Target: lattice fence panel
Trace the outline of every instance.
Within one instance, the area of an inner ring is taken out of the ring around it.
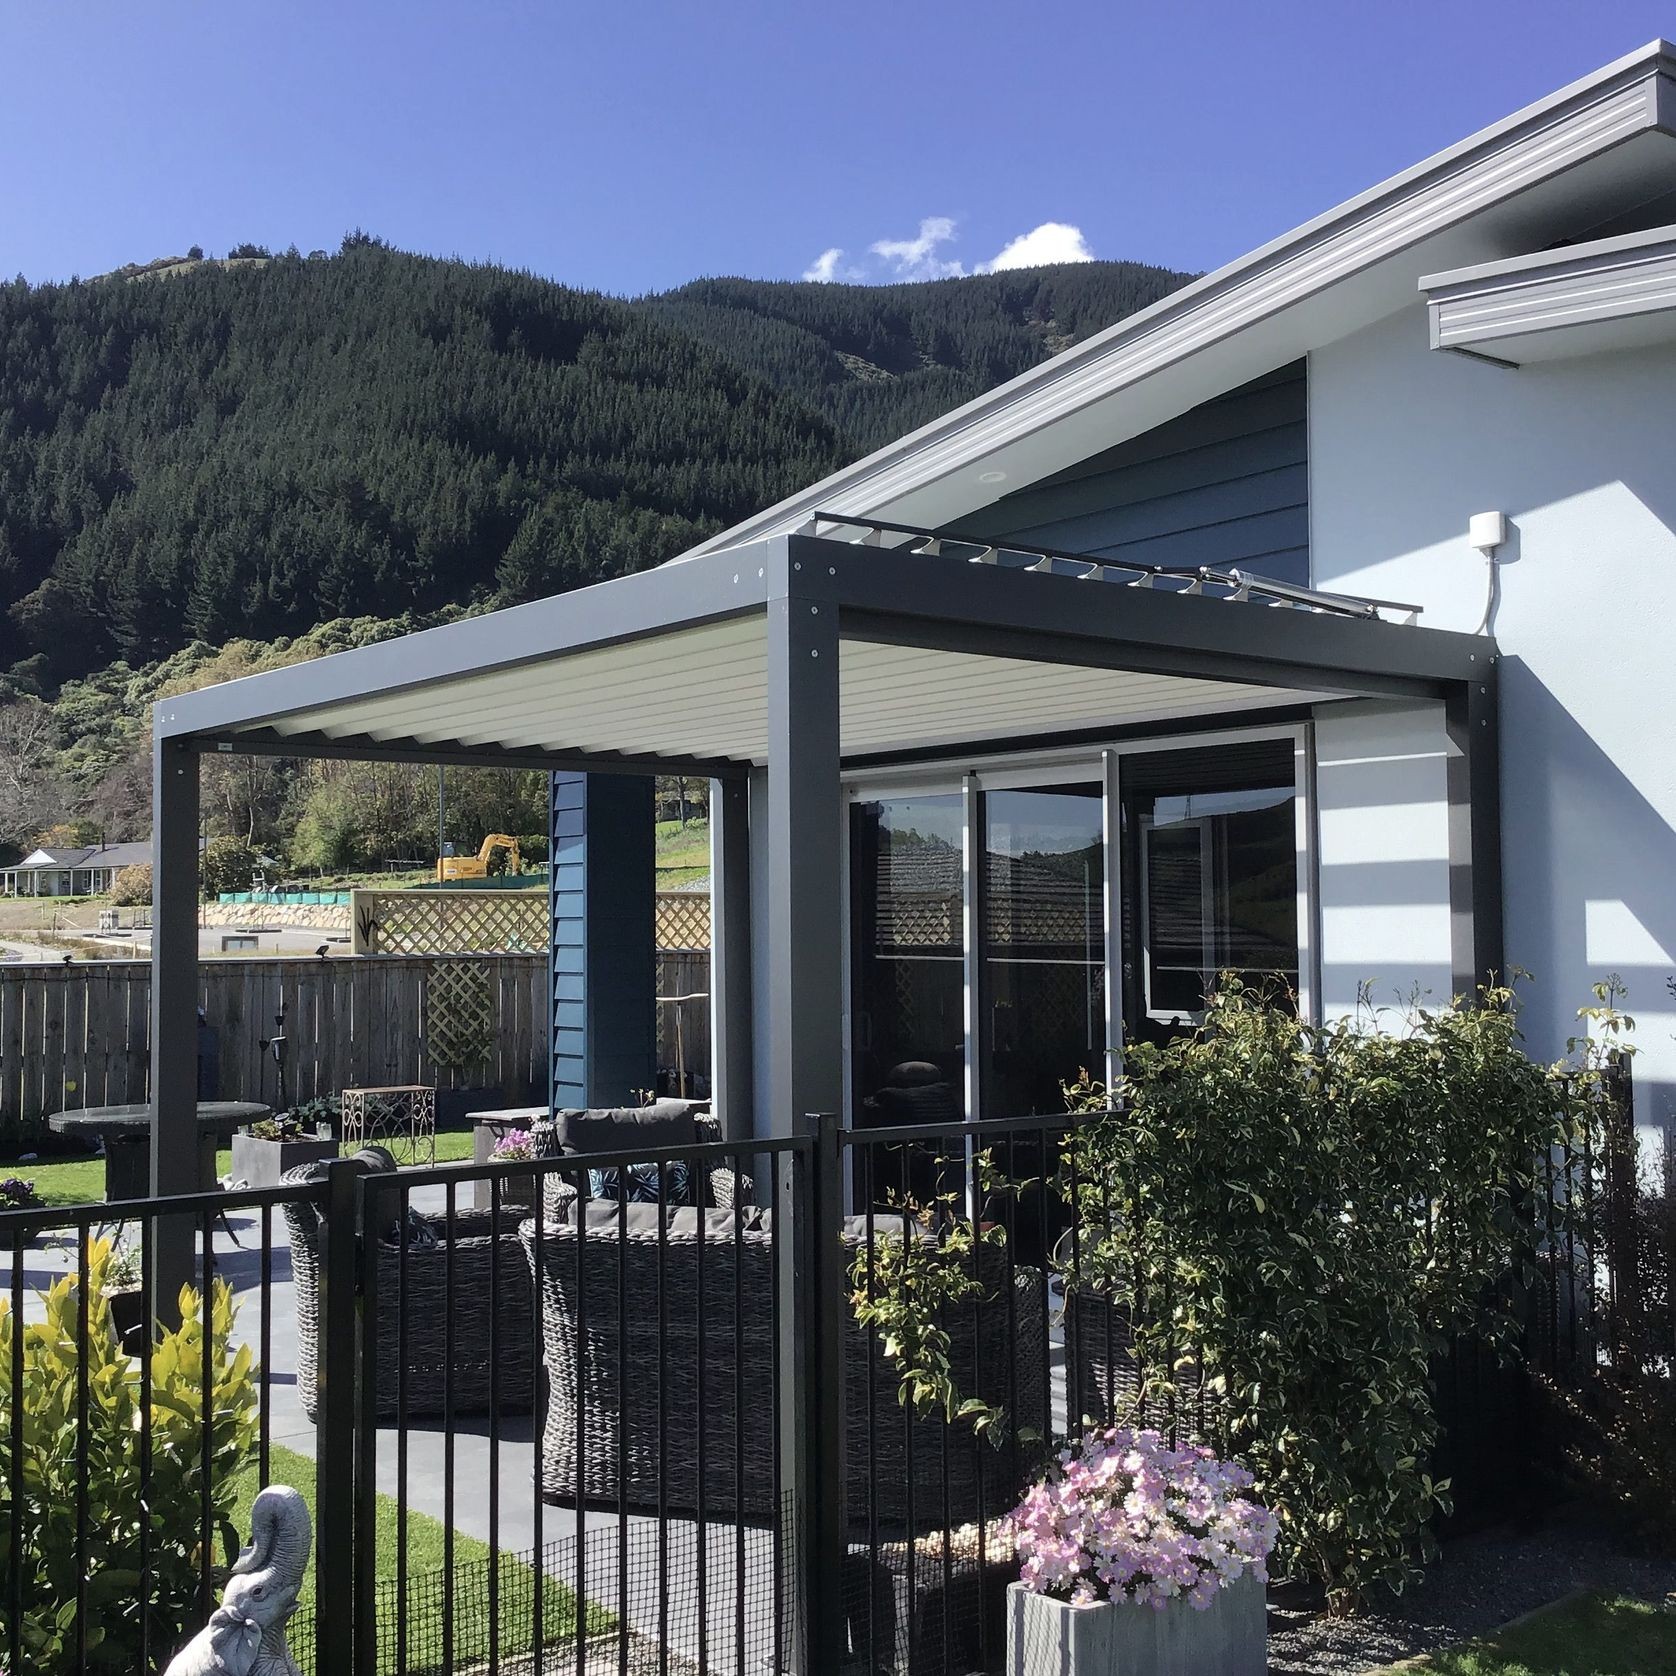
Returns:
[[[388,891],[371,889],[352,892],[352,945],[354,953],[401,954],[537,952],[547,948],[547,892],[543,890],[486,890]]]
[[[493,1058],[498,1022],[494,987],[486,961],[438,961],[429,970],[426,993],[426,1031],[429,1060],[433,1066],[458,1073],[468,1085]]]
[[[656,894],[656,947],[662,950],[686,949],[707,950],[711,945],[711,901],[708,893],[663,891]]]

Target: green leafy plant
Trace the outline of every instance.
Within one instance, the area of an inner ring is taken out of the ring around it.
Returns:
[[[96,1239],[88,1245],[87,1334],[81,1338],[77,1280],[66,1276],[42,1295],[43,1318],[23,1326],[21,1440],[24,1496],[0,1524],[0,1575],[9,1575],[15,1556],[22,1568],[23,1606],[20,1629],[28,1669],[37,1676],[64,1676],[75,1667],[77,1586],[83,1591],[89,1669],[126,1675],[139,1669],[142,1613],[148,1616],[151,1648],[165,1657],[195,1623],[203,1541],[200,1520],[205,1464],[204,1299],[189,1287],[180,1293],[181,1326],[157,1335],[151,1352],[148,1589],[140,1590],[141,1367],[119,1347],[107,1299],[114,1286],[112,1245]],[[212,1562],[225,1563],[237,1549],[231,1522],[238,1473],[254,1459],[258,1435],[258,1406],[250,1350],[230,1344],[234,1309],[230,1288],[218,1280],[211,1289],[208,1314],[210,1385],[208,1407]],[[7,1301],[0,1298],[0,1483],[10,1483],[14,1333]],[[88,1390],[84,1464],[78,1444],[77,1401],[83,1370]],[[86,1551],[77,1545],[77,1497],[86,1494]],[[9,1602],[0,1602],[0,1635],[5,1631]]]
[[[1290,1574],[1321,1579],[1336,1610],[1347,1610],[1376,1582],[1401,1587],[1429,1547],[1432,1516],[1449,1508],[1449,1485],[1429,1467],[1438,1432],[1430,1363],[1463,1331],[1508,1346],[1518,1323],[1519,1254],[1530,1252],[1538,1222],[1539,1160],[1581,1122],[1572,1076],[1531,1061],[1521,1049],[1512,989],[1487,987],[1475,1000],[1390,1021],[1365,1016],[1312,1027],[1282,1001],[1225,975],[1201,1028],[1166,1045],[1128,1045],[1122,1079],[1109,1090],[1084,1076],[1066,1089],[1071,1108],[1087,1116],[1071,1135],[1062,1190],[1075,1197],[1081,1232],[1072,1284],[1128,1316],[1145,1402],[1193,1413],[1202,1395],[1211,1439],[1253,1468],[1259,1497],[1279,1518],[1278,1560]]]
[[[297,1104],[269,1118],[255,1121],[248,1125],[246,1132],[255,1138],[278,1141],[315,1138],[324,1127],[333,1128],[341,1117],[341,1099],[335,1096],[320,1096]]]
[[[1578,1011],[1585,1031],[1568,1044],[1582,1062],[1576,1080],[1589,1099],[1592,1153],[1600,1172],[1587,1197],[1596,1212],[1585,1262],[1603,1259],[1606,1272],[1599,1294],[1590,1379],[1580,1385],[1555,1376],[1539,1381],[1539,1416],[1553,1434],[1554,1452],[1565,1487],[1608,1513],[1632,1535],[1668,1549],[1672,1540],[1671,1509],[1676,1503],[1676,1387],[1669,1364],[1671,1322],[1676,1308],[1676,1205],[1667,1168],[1656,1174],[1646,1169],[1629,1101],[1626,1072],[1635,1054],[1633,1019],[1619,1008],[1627,993],[1615,974],[1594,988],[1595,1005]]]
[[[208,841],[201,854],[200,871],[204,890],[210,897],[225,892],[241,892],[249,889],[261,860],[259,852],[246,840],[234,837],[218,837]]]
[[[112,882],[110,899],[114,906],[149,906],[152,899],[152,871],[150,865],[138,864],[125,867],[118,871]]]
[[[940,1412],[946,1421],[963,1420],[998,1446],[1006,1439],[1005,1409],[958,1390],[950,1359],[951,1337],[944,1323],[955,1307],[993,1300],[978,1271],[979,1246],[1005,1242],[1004,1229],[980,1226],[976,1229],[955,1213],[956,1193],[941,1194],[928,1205],[892,1193],[875,1223],[873,1240],[859,1245],[850,1263],[851,1307],[857,1321],[877,1334],[883,1351],[899,1370],[898,1401],[922,1418]],[[936,1238],[922,1238],[906,1223],[939,1230]]]

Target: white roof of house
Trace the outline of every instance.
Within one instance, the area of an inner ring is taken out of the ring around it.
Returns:
[[[1591,230],[1676,187],[1676,50],[1661,38],[1427,159],[693,549],[694,555],[796,530],[817,510],[938,528],[1053,472],[1111,446],[1413,303],[1419,275],[1518,255]]]

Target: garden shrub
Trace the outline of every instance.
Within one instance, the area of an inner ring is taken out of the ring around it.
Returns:
[[[182,1326],[156,1336],[151,1356],[150,1599],[142,1606],[139,1587],[141,1363],[120,1349],[107,1300],[114,1283],[112,1243],[98,1239],[89,1243],[86,1472],[78,1462],[76,1409],[81,1360],[78,1289],[74,1275],[56,1281],[44,1296],[44,1319],[24,1325],[22,1431],[24,1497],[0,1524],[0,1576],[10,1576],[14,1544],[21,1553],[23,1598],[21,1633],[27,1669],[36,1676],[65,1676],[76,1667],[77,1578],[84,1582],[89,1670],[127,1675],[140,1669],[141,1611],[148,1612],[152,1656],[162,1662],[197,1622],[204,1433],[202,1296],[188,1287],[180,1295]],[[236,1475],[255,1458],[259,1418],[250,1349],[230,1346],[234,1302],[227,1284],[217,1281],[211,1292],[210,1496],[217,1561],[229,1560],[238,1547],[231,1523]],[[10,1484],[13,1328],[7,1301],[0,1297],[0,1485]],[[85,1566],[78,1562],[76,1511],[79,1487],[87,1494]],[[9,1601],[0,1601],[0,1642],[5,1639]]]
[[[1494,1344],[1510,1343],[1518,1322],[1512,1256],[1534,1224],[1537,1160],[1578,1122],[1572,1082],[1522,1052],[1511,989],[1485,989],[1473,1003],[1413,1012],[1402,1030],[1373,1030],[1367,1017],[1314,1026],[1227,975],[1201,1028],[1170,1043],[1126,1046],[1123,1078],[1110,1092],[1085,1078],[1066,1091],[1073,1108],[1088,1114],[1067,1145],[1082,1227],[1076,1279],[1131,1313],[1135,1353],[1148,1403],[1196,1403],[1202,1379],[1212,1442],[1253,1469],[1256,1495],[1279,1518],[1277,1564],[1291,1576],[1319,1578],[1336,1610],[1348,1609],[1376,1582],[1401,1587],[1430,1546],[1429,1521],[1449,1506],[1449,1486],[1429,1470],[1438,1433],[1430,1361],[1468,1329]]]
[[[260,853],[249,843],[241,838],[225,836],[209,840],[203,848],[200,867],[203,888],[207,896],[214,897],[221,894],[248,891],[261,861]]]
[[[118,871],[112,882],[110,898],[114,906],[149,906],[152,899],[152,870],[149,865],[139,864],[125,867]]]

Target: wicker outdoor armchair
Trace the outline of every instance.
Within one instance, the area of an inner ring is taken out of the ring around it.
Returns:
[[[721,1121],[689,1101],[666,1099],[647,1107],[560,1111],[552,1121],[537,1123],[532,1130],[537,1157],[584,1157],[592,1153],[634,1152],[643,1145],[650,1156],[665,1149],[721,1141]],[[730,1209],[736,1196],[748,1202],[753,1188],[750,1177],[726,1165],[707,1160],[684,1172],[688,1176],[685,1193],[665,1191],[667,1203]],[[575,1199],[593,1197],[588,1175],[579,1170],[573,1174],[548,1173],[542,1183],[542,1200],[548,1220],[559,1224],[569,1219]],[[603,1196],[615,1199],[619,1181],[603,1184]],[[656,1199],[656,1186],[649,1188],[648,1198]]]
[[[710,1211],[700,1233],[698,1210],[677,1211],[660,1239],[656,1206],[628,1206],[626,1237],[619,1234],[617,1206],[595,1204],[583,1225],[545,1225],[540,1236],[542,1317],[548,1399],[540,1466],[542,1493],[555,1500],[617,1502],[695,1511],[701,1495],[707,1516],[765,1518],[773,1513],[774,1240],[755,1212]],[[853,1524],[903,1525],[911,1503],[918,1526],[943,1518],[945,1453],[950,1513],[957,1522],[976,1518],[981,1498],[986,1517],[996,1517],[1018,1498],[1015,1451],[978,1441],[963,1423],[949,1431],[938,1417],[911,1421],[897,1401],[898,1372],[870,1332],[846,1314],[846,1500]],[[1010,1403],[1017,1369],[1017,1424],[1043,1427],[1043,1284],[1038,1270],[1016,1270],[1012,1316],[999,1300],[1005,1288],[1005,1251],[985,1246],[985,1274],[995,1301],[984,1309],[981,1350],[970,1304],[952,1313],[950,1357],[957,1383],[993,1402]],[[535,1224],[527,1222],[519,1233],[533,1273],[537,1242]]]
[[[380,1420],[396,1419],[404,1396],[407,1417],[440,1416],[451,1402],[454,1414],[487,1413],[495,1395],[501,1414],[528,1413],[533,1408],[533,1325],[529,1269],[515,1241],[518,1211],[502,1211],[497,1235],[492,1212],[457,1209],[453,1225],[453,1297],[449,1297],[449,1242],[445,1217],[428,1218],[438,1242],[430,1247],[380,1240],[378,1281],[377,1413]],[[283,1206],[289,1230],[297,1310],[299,1395],[308,1417],[316,1418],[318,1393],[319,1216],[313,1203],[288,1201]],[[318,1165],[287,1172],[286,1182],[308,1180]],[[405,1393],[401,1367],[401,1316],[406,1313]],[[494,1323],[495,1392],[491,1391],[491,1319]]]

